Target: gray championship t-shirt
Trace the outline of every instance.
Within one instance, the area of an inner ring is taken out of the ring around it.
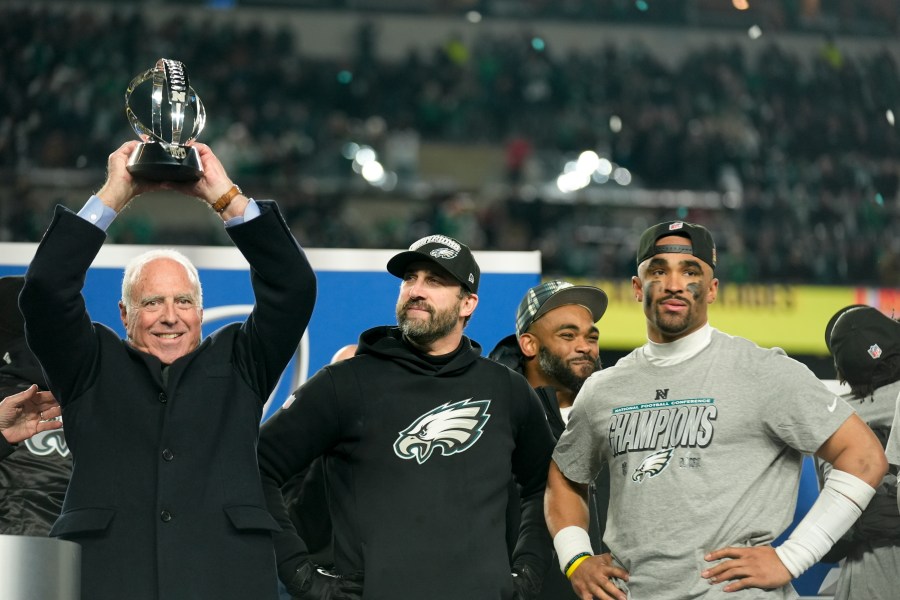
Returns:
[[[829,391],[804,365],[784,355],[780,349],[762,349],[751,342],[713,329],[709,345],[696,355],[674,366],[656,366],[647,361],[640,347],[614,365],[591,376],[579,393],[568,425],[552,457],[566,477],[581,484],[592,481],[605,462],[610,469],[611,493],[608,523],[604,539],[616,560],[631,574],[629,583],[619,582],[634,600],[713,598],[740,600],[751,598],[797,598],[791,585],[769,591],[754,589],[723,593],[724,583],[710,585],[699,573],[714,564],[704,560],[705,553],[728,546],[768,545],[790,525],[795,511],[803,454],[815,452],[853,412],[852,407]]]
[[[856,549],[850,552],[841,565],[839,577],[835,585],[834,600],[863,598],[867,600],[896,600],[900,595],[900,533],[897,529],[897,475],[892,468],[876,489],[876,494],[861,517],[853,526]],[[883,443],[893,432],[892,426],[900,387],[899,381],[877,388],[871,396],[856,399],[849,394],[843,396],[860,417],[870,426]],[[818,461],[821,480],[832,468],[826,463]]]
[[[885,450],[887,459],[891,465],[900,465],[900,395],[898,395],[896,402],[895,414],[894,414],[891,432]],[[897,499],[898,510],[900,510],[900,494],[898,494]]]
[[[900,465],[900,393],[895,401],[895,409],[892,422],[891,432],[885,449],[887,458],[890,464],[895,465]],[[898,506],[900,506],[900,497],[898,497]]]

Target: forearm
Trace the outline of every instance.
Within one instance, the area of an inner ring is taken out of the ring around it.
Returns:
[[[103,231],[64,207],[57,206],[52,220],[25,274],[25,283],[20,299],[20,307],[27,320],[36,309],[59,308],[58,304],[69,304],[80,295],[88,269],[99,251],[106,237]],[[48,315],[52,318],[66,320],[69,315]]]
[[[850,474],[836,468],[831,471],[817,500],[786,541],[775,550],[779,558],[794,577],[798,577],[822,557],[853,524],[859,517],[876,492],[868,483]]]
[[[555,536],[562,529],[569,526],[576,526],[587,530],[589,523],[589,511],[587,501],[587,486],[573,482],[563,475],[554,461],[551,460],[545,497],[545,518],[551,536]]]
[[[529,497],[523,497],[520,502],[521,516],[518,539],[512,557],[513,567],[527,565],[537,573],[545,573],[552,561],[552,540],[547,529],[543,509],[543,494],[533,494]]]
[[[24,317],[26,335],[29,345],[49,376],[52,385],[66,387],[93,362],[94,350],[86,341],[92,326],[81,294],[88,269],[105,241],[104,232],[60,205],[26,272],[24,285],[19,300],[19,307]]]
[[[273,534],[279,576],[287,582],[308,554],[308,548],[291,521],[282,490],[283,485],[290,477],[291,466],[283,459],[278,450],[278,444],[269,444],[266,435],[260,437],[259,454],[259,461],[261,481],[268,510],[281,527],[281,531]]]
[[[855,413],[843,423],[816,452],[816,456],[832,465],[819,497],[785,543],[776,548],[776,553],[793,577],[797,577],[819,560],[854,523],[869,503],[887,470],[887,464],[881,444],[873,432]]]
[[[562,474],[555,461],[551,461],[548,476],[548,483],[545,501],[545,512],[548,528],[553,539],[553,543],[561,571],[569,577],[572,571],[589,556],[594,555],[588,532],[589,522],[589,511],[587,502],[588,486],[571,481]]]
[[[297,295],[311,295],[314,302],[315,294],[315,275],[304,252],[290,231],[275,203],[268,201],[257,201],[260,213],[257,217],[226,229],[236,246],[250,264],[253,273],[259,280],[254,282],[255,292],[258,286],[271,289],[276,293],[285,293]]]
[[[262,474],[263,490],[269,511],[281,527],[281,531],[273,534],[273,542],[275,547],[277,564],[279,577],[285,582],[289,581],[298,568],[308,558],[308,547],[296,530],[289,516],[279,484],[269,476]]]
[[[281,526],[283,530],[274,536],[279,573],[282,577],[292,576],[297,567],[307,558],[308,546],[295,529],[285,502],[282,490],[288,481],[307,471],[315,459],[323,455],[327,449],[333,447],[339,436],[339,400],[334,396],[332,383],[326,368],[318,372],[302,386],[292,393],[296,400],[287,408],[280,409],[261,426],[258,447],[258,462],[267,504],[272,515]],[[325,504],[316,507],[323,512],[329,510]],[[322,518],[328,518],[328,514],[321,514]]]
[[[260,202],[261,214],[250,221],[227,229],[235,244],[251,266],[251,279],[255,300],[254,309],[245,327],[256,358],[253,362],[269,365],[271,371],[266,373],[267,381],[274,383],[295,350],[311,317],[317,291],[315,274],[304,253],[288,229],[274,203]]]

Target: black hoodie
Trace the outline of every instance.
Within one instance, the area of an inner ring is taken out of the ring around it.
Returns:
[[[319,455],[324,455],[335,547],[335,570],[343,575],[364,577],[365,600],[408,598],[491,600],[513,598],[513,584],[506,544],[507,485],[512,474],[522,489],[522,524],[512,563],[542,574],[549,563],[549,537],[543,517],[543,494],[554,440],[536,395],[522,376],[480,355],[481,347],[464,336],[458,350],[438,359],[421,354],[404,341],[397,327],[377,327],[361,334],[356,357],[324,368],[294,392],[292,402],[262,426],[259,448],[260,467],[271,511],[286,530],[275,536],[280,576],[288,580],[305,558],[305,545],[295,533],[281,501],[280,485]]]
[[[602,542],[609,502],[610,488],[609,471],[605,469],[589,487],[589,534],[594,552],[598,553],[607,551]],[[542,588],[537,600],[565,600],[576,596],[570,583],[560,569],[554,552],[553,564],[545,575]],[[489,358],[506,366],[524,376],[523,356],[516,335],[512,334],[500,340],[490,353]],[[554,436],[557,441],[567,427],[561,414],[555,389],[549,386],[535,388]],[[515,526],[517,515],[510,510],[508,517],[510,528]],[[510,495],[517,493],[514,486]]]
[[[10,445],[0,434],[0,534],[13,535],[46,536],[59,515],[72,469],[72,460],[62,429],[42,432],[17,445]],[[0,277],[0,399],[25,390],[33,383],[46,390],[47,386],[38,361],[26,344],[23,318],[16,302],[24,281],[22,276]]]

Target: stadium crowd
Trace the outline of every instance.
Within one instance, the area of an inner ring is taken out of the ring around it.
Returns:
[[[716,232],[729,281],[900,286],[900,141],[894,119],[900,104],[900,70],[893,52],[851,55],[826,38],[815,56],[800,56],[769,41],[752,57],[739,46],[710,45],[672,66],[649,47],[607,45],[597,52],[548,53],[535,34],[480,38],[473,43],[448,38],[399,62],[379,60],[377,27],[362,26],[349,59],[329,60],[307,57],[291,29],[272,31],[245,21],[213,26],[182,18],[153,26],[139,11],[96,11],[3,7],[0,12],[0,169],[18,183],[5,192],[6,211],[0,211],[0,241],[37,241],[47,213],[29,201],[33,169],[101,170],[111,142],[135,137],[123,115],[123,86],[162,55],[184,61],[210,113],[202,140],[214,147],[237,181],[253,181],[279,199],[299,241],[306,247],[399,247],[423,231],[439,231],[467,241],[474,249],[507,250],[541,249],[546,274],[567,277],[626,277],[633,273],[633,232],[673,216],[703,223]],[[426,143],[485,144],[507,149],[506,169],[494,175],[503,192],[487,201],[480,190],[433,191],[403,213],[360,225],[342,217],[353,186],[319,187],[309,181],[351,181],[354,175],[343,152],[349,142],[367,143],[382,151],[402,182],[417,181],[416,147]],[[627,206],[553,199],[541,193],[565,163],[589,148],[630,171],[637,189],[713,191],[733,200],[715,208],[692,206]],[[176,243],[222,243],[197,232],[153,232],[153,239]],[[143,223],[110,232],[117,241],[141,242]]]

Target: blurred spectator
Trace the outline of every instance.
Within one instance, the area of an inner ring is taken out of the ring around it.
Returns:
[[[39,5],[0,9],[0,168],[19,175],[50,168],[78,171],[104,168],[109,140],[134,138],[120,109],[125,84],[164,54],[178,54],[210,113],[203,137],[245,182],[258,177],[282,202],[292,227],[303,245],[321,247],[393,247],[420,223],[432,220],[434,206],[418,202],[427,183],[436,197],[472,197],[476,208],[464,210],[466,236],[477,249],[542,249],[547,275],[620,277],[632,274],[627,250],[612,240],[628,239],[651,222],[675,218],[701,221],[713,230],[728,230],[735,245],[733,280],[793,283],[897,286],[900,141],[894,121],[900,89],[900,72],[893,52],[849,53],[833,35],[806,56],[760,39],[761,50],[751,56],[739,46],[710,42],[673,65],[639,42],[552,55],[538,34],[485,31],[471,41],[455,33],[413,51],[399,64],[378,59],[379,31],[375,21],[364,20],[349,56],[330,59],[304,54],[292,29],[270,30],[247,18],[210,25],[189,17],[151,22],[138,9],[101,11]],[[589,186],[606,200],[623,191],[690,190],[697,195],[711,192],[729,200],[710,213],[686,204],[627,202],[600,206],[552,196],[556,176],[585,149],[629,171],[629,190],[612,180]],[[507,8],[540,17],[725,25],[733,12],[703,1],[694,10],[597,7],[578,1],[564,3],[532,2]],[[423,155],[427,146],[489,145],[498,149],[498,163],[482,186],[424,179],[443,168]],[[45,221],[24,183],[0,208],[0,240],[37,241],[40,231],[29,224]],[[775,27],[816,28],[836,13],[836,7],[793,8],[774,2],[763,14]],[[386,192],[408,198],[413,210],[355,221],[343,217],[347,203]],[[851,9],[840,3],[850,27],[869,22],[873,31],[896,31],[896,8],[871,0]],[[357,175],[347,149],[354,144],[372,147],[390,175],[384,188],[371,187]],[[154,239],[183,243],[192,232],[154,230]],[[488,198],[491,184],[515,183],[515,189]],[[499,3],[477,3],[487,14],[503,12]],[[118,241],[141,242],[140,230],[132,229]],[[500,222],[513,233],[497,233]]]

